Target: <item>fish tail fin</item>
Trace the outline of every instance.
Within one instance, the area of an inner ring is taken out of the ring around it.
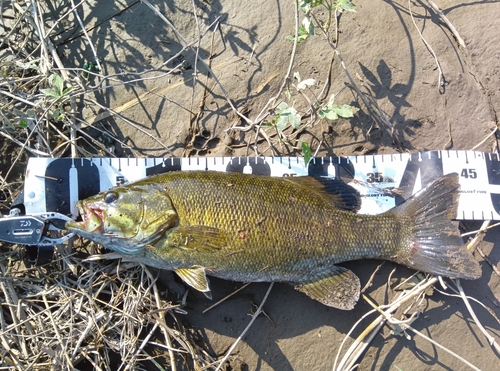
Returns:
[[[459,233],[458,223],[449,220],[456,217],[460,185],[458,181],[458,174],[454,173],[443,176],[427,186],[407,201],[389,212],[394,214],[403,224],[400,229],[407,231],[406,237],[403,237],[402,247],[393,261],[421,271],[453,278],[476,279],[480,277],[481,273],[480,265],[469,250],[467,250]]]

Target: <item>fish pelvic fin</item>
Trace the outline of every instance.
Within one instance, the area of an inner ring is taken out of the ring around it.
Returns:
[[[358,277],[351,271],[345,268],[337,266],[333,266],[326,271],[319,274],[308,280],[295,285],[295,289],[320,302],[325,305],[339,309],[346,310],[352,310],[359,298],[360,292],[360,282]]]
[[[404,224],[400,229],[409,231],[407,236],[403,238],[401,249],[393,260],[398,263],[423,272],[455,278],[476,279],[481,276],[481,267],[470,251],[467,250],[460,235],[457,222],[449,220],[456,216],[460,186],[458,180],[458,174],[454,173],[439,178],[402,204],[387,213],[393,213],[399,221]]]
[[[190,268],[176,269],[175,272],[185,283],[199,291],[203,292],[207,298],[212,299],[211,290],[210,292],[209,282],[206,276],[205,268],[201,267],[194,267]]]

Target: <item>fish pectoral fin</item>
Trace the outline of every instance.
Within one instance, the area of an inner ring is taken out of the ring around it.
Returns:
[[[204,252],[209,252],[218,250],[227,245],[228,237],[226,233],[217,228],[201,225],[196,225],[192,226],[180,226],[173,228],[171,232],[169,232],[167,239],[167,244],[171,246]]]
[[[344,310],[351,310],[359,299],[360,291],[360,285],[359,278],[351,271],[343,267],[335,266],[333,268],[318,275],[309,280],[296,285],[295,289],[304,293],[310,297],[328,306]]]
[[[176,269],[175,272],[185,283],[199,291],[203,292],[207,298],[212,299],[211,293],[208,280],[205,273],[205,268],[201,267],[193,267],[195,268],[190,268]]]

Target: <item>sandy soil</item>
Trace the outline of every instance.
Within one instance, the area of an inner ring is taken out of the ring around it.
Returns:
[[[254,1],[244,2],[217,0],[188,2],[158,1],[152,2],[195,49],[176,55],[184,45],[167,24],[142,2],[124,1],[92,1],[80,12],[103,68],[102,74],[110,75],[108,89],[95,92],[96,101],[126,118],[128,122],[95,106],[82,109],[83,118],[113,133],[120,141],[104,143],[119,156],[225,156],[253,154],[254,132],[226,131],[233,126],[246,125],[233,112],[215,80],[195,55],[197,45],[199,56],[210,66],[236,108],[254,120],[270,99],[277,94],[285,76],[292,52],[292,43],[285,38],[295,32],[294,1]],[[369,112],[350,88],[343,89],[348,80],[337,57],[321,35],[309,39],[297,48],[292,71],[318,82],[312,93],[319,95],[329,80],[329,95],[339,93],[335,101],[360,107],[355,117],[331,122],[320,120],[298,137],[321,156],[449,149],[476,149],[489,152],[495,149],[497,138],[493,136],[481,143],[498,123],[497,113],[500,109],[500,32],[498,26],[500,1],[435,0],[465,41],[466,49],[459,47],[457,41],[426,1],[411,1],[414,25],[406,1],[356,0],[357,13],[345,13],[340,17],[338,48],[350,73],[359,87],[379,104],[392,124],[392,135],[374,123]],[[253,370],[321,370],[331,368],[342,340],[351,328],[371,307],[361,299],[354,311],[344,312],[323,306],[284,284],[276,284],[264,308],[267,316],[260,316],[237,348],[234,369]],[[462,300],[435,292],[424,304],[422,314],[413,324],[414,328],[467,359],[482,370],[495,370],[498,366],[498,356],[473,322]],[[245,327],[267,289],[267,284],[253,284],[204,315],[201,311],[213,303],[196,292],[189,295],[186,315],[180,319],[214,355],[223,354]],[[369,346],[359,370],[453,370],[466,369],[462,363],[421,338],[392,335],[389,327],[385,327]],[[54,40],[64,65],[77,68],[94,58],[86,40],[77,26],[69,27]],[[500,314],[498,303],[500,299],[499,278],[478,255],[483,269],[481,280],[463,283],[464,290]],[[392,286],[412,274],[410,270],[387,262],[378,272],[366,295],[381,305],[396,294],[385,289],[390,273],[396,267],[390,281]],[[371,260],[344,264],[359,276],[363,287],[379,263]],[[481,248],[497,267],[500,255],[497,243],[499,232],[487,233]],[[241,284],[211,279],[214,301],[224,297]],[[473,304],[483,325],[498,337],[500,333],[499,323],[484,310]],[[279,144],[273,135],[277,155],[301,155],[300,151]],[[438,86],[439,73],[430,46],[435,53],[445,77],[445,87]],[[257,144],[260,154],[271,155],[268,144],[261,136]],[[307,109],[307,102],[295,93],[293,98],[299,111]],[[160,66],[165,72],[143,72]],[[210,26],[216,19],[220,22],[216,31]],[[419,29],[430,47],[422,42]]]
[[[498,106],[498,56],[495,20],[498,4],[494,2],[470,2],[444,1],[438,4],[465,40],[467,48],[462,50],[439,18],[422,3],[412,4],[415,22],[436,54],[447,84],[440,93],[436,63],[413,24],[405,1],[362,1],[357,3],[357,13],[346,13],[341,16],[338,47],[352,76],[364,91],[371,93],[393,124],[396,137],[403,143],[402,150],[470,149],[481,141],[495,125]],[[128,72],[110,81],[109,86],[146,76],[153,79],[111,88],[95,95],[98,102],[121,112],[138,127],[157,138],[161,144],[128,125],[111,118],[85,111],[84,118],[107,126],[139,155],[227,155],[228,145],[232,148],[231,154],[245,155],[247,141],[253,142],[253,136],[232,135],[236,140],[226,139],[226,129],[234,125],[236,118],[213,78],[207,78],[206,70],[191,51],[183,53],[166,65],[171,68],[182,62],[181,68],[162,78],[158,74],[132,75],[159,66],[182,49],[181,43],[168,26],[145,5],[134,2],[128,7],[115,1],[89,7],[83,17],[88,28],[95,25],[90,34],[105,74]],[[294,33],[294,2],[265,2],[258,6],[212,1],[196,3],[196,19],[192,5],[168,2],[156,4],[185,39],[191,42],[204,33],[198,53],[212,69],[236,107],[254,120],[270,98],[277,93],[289,63],[292,47],[285,37]],[[375,128],[367,135],[372,121],[362,109],[355,119],[332,123],[320,122],[299,138],[316,150],[322,140],[319,155],[396,152],[397,148],[386,131]],[[328,76],[333,53],[324,39],[319,35],[298,47],[292,72],[299,72],[302,78],[315,78],[318,83],[316,94],[320,92],[328,78],[332,80],[329,94],[341,92],[337,97],[337,103],[361,104],[348,88],[341,91],[347,80],[337,57]],[[81,67],[84,62],[94,60],[91,51],[75,27],[60,35],[60,51],[65,65]],[[207,31],[209,25],[217,19],[221,22],[217,32]],[[191,112],[199,116],[195,133]],[[491,140],[477,149],[492,150]],[[305,108],[304,101],[296,97],[297,108]],[[262,144],[262,153],[269,155],[270,151]]]

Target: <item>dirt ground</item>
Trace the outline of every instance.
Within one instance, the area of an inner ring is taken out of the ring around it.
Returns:
[[[338,47],[351,74],[359,86],[374,97],[393,125],[394,136],[402,143],[401,150],[412,151],[450,149],[470,149],[480,143],[495,125],[498,106],[498,53],[495,20],[499,4],[493,1],[473,2],[443,1],[438,4],[466,42],[466,49],[461,49],[449,31],[425,2],[412,3],[412,12],[418,29],[413,24],[405,1],[359,1],[355,13],[344,13],[340,19]],[[96,112],[83,112],[85,120],[106,125],[138,155],[162,156],[203,155],[246,155],[248,142],[253,143],[253,135],[242,137],[241,133],[226,134],[229,128],[239,123],[213,78],[207,78],[207,71],[192,52],[184,52],[166,65],[167,69],[181,66],[162,78],[158,73],[144,73],[163,64],[179,52],[183,44],[169,27],[145,5],[140,3],[98,2],[85,11],[84,22],[91,31],[90,36],[106,75],[124,73],[109,81],[110,89],[96,93],[96,101],[122,114],[136,126],[127,125],[113,117],[104,118]],[[195,12],[192,4],[166,1],[155,4],[167,17],[184,39],[199,47],[198,54],[212,69],[235,107],[252,119],[256,118],[270,98],[277,93],[288,67],[293,44],[285,38],[294,33],[294,3],[286,1],[259,2],[259,6],[218,1],[196,2]],[[354,119],[334,122],[319,122],[300,137],[321,155],[335,155],[394,152],[398,150],[387,132],[376,127],[367,134],[373,122],[363,108]],[[335,102],[362,105],[350,89],[341,90],[348,81],[336,57],[329,74],[333,53],[321,34],[298,46],[292,73],[299,72],[302,78],[317,79],[316,95],[320,93],[328,78],[332,80],[328,95],[339,93]],[[94,59],[86,39],[79,35],[76,27],[60,35],[59,49],[64,65],[78,67]],[[419,36],[419,29],[434,52],[443,70],[446,86],[440,89],[438,85],[439,74],[434,58]],[[487,141],[476,149],[492,151],[492,141]],[[260,154],[271,155],[267,145],[262,144]],[[209,26],[217,19],[220,23],[216,33]],[[304,101],[295,96],[297,108],[304,108]],[[194,130],[192,114],[198,115],[197,130]],[[156,138],[158,142],[141,132],[137,127]],[[287,148],[276,148],[285,155]],[[120,87],[119,81],[130,82]],[[198,35],[203,36],[198,46]]]
[[[177,33],[143,2],[130,0],[115,1],[88,1],[80,13],[102,67],[101,73],[110,77],[93,95],[98,105],[86,105],[81,112],[84,119],[98,128],[108,131],[119,140],[103,139],[104,145],[117,156],[241,156],[254,154],[255,131],[227,130],[235,126],[249,127],[231,108],[225,96],[230,99],[235,108],[252,120],[274,107],[265,106],[278,92],[285,78],[294,46],[286,37],[295,33],[295,6],[293,1],[150,1],[175,28]],[[291,74],[298,72],[303,79],[314,78],[318,84],[306,93],[321,98],[336,93],[336,103],[352,105],[360,109],[353,118],[334,121],[318,120],[298,135],[299,142],[306,142],[318,156],[384,153],[449,149],[475,149],[487,152],[496,151],[497,135],[486,137],[497,126],[500,107],[500,54],[500,1],[434,0],[466,43],[463,48],[427,1],[356,0],[356,13],[346,12],[339,17],[338,50],[355,83],[380,106],[393,128],[381,126],[353,90],[337,56],[320,33],[297,46]],[[236,349],[235,369],[252,370],[322,370],[332,368],[337,351],[349,330],[371,307],[361,298],[354,310],[346,312],[326,307],[283,284],[276,284],[264,306],[265,315],[259,317]],[[464,358],[482,370],[498,369],[498,355],[474,323],[461,299],[435,292],[427,301],[420,316],[411,326]],[[252,284],[205,315],[201,311],[213,303],[197,292],[189,293],[186,315],[179,318],[213,355],[223,354],[241,333],[267,290],[268,284]],[[360,365],[359,370],[466,370],[465,364],[418,336],[393,335],[386,325],[369,346]],[[70,25],[53,40],[65,67],[77,68],[94,59],[88,40],[77,25]],[[481,280],[463,283],[464,291],[482,302],[500,317],[500,278],[478,254],[483,272]],[[385,289],[390,273],[396,268],[390,279],[392,285],[411,275],[411,270],[386,262],[377,273],[366,295],[380,305],[396,294]],[[487,234],[480,247],[497,267],[500,260],[499,233],[494,230]],[[361,261],[344,264],[359,276],[363,287],[379,262]],[[214,302],[231,292],[241,284],[211,279]],[[473,304],[482,324],[499,339],[500,325],[487,311]],[[302,155],[301,150],[279,143],[276,133],[269,129],[268,134],[276,155]],[[258,136],[256,148],[259,154],[269,156],[273,153],[264,137]],[[295,92],[292,99],[298,111],[304,114],[309,103]],[[440,87],[436,58],[445,77]],[[192,49],[181,52],[184,42],[192,43]],[[90,90],[96,81],[91,75],[87,82]],[[218,81],[208,72],[204,64],[210,66]],[[99,105],[113,109],[114,114],[102,109]],[[326,10],[317,17],[325,19]]]

